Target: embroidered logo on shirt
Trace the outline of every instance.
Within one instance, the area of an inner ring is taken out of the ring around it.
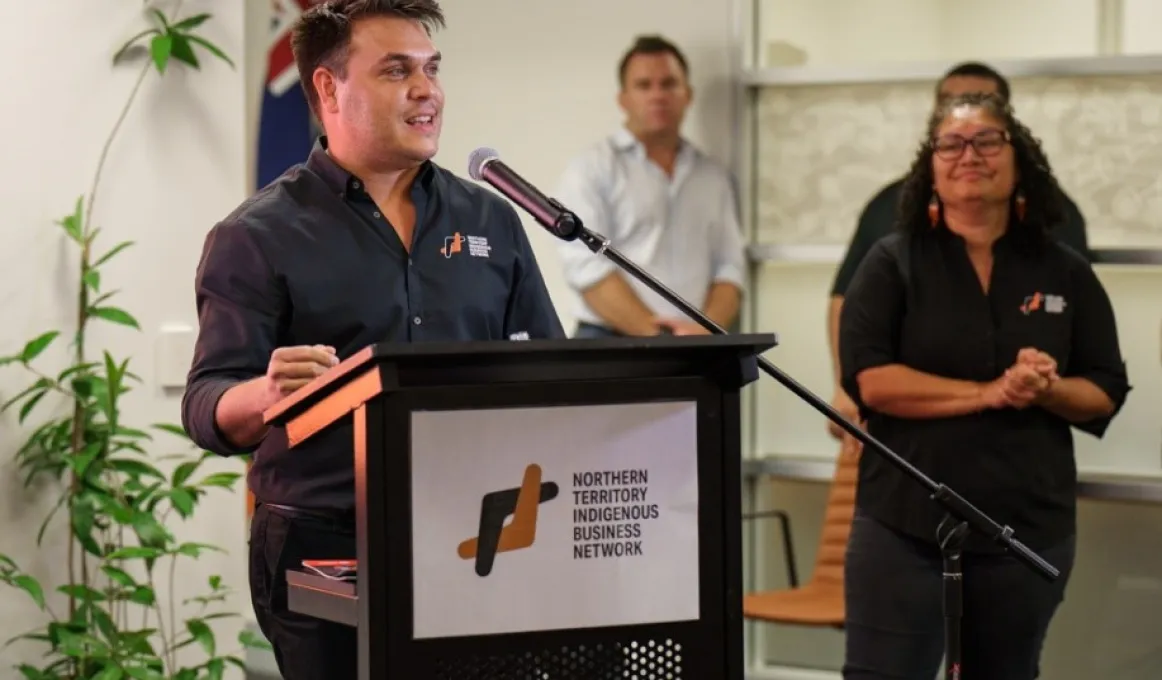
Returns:
[[[1032,295],[1025,297],[1020,309],[1023,314],[1028,315],[1043,308],[1046,313],[1053,314],[1059,314],[1063,312],[1066,306],[1066,300],[1061,296],[1037,292]]]
[[[489,258],[491,247],[486,237],[480,236],[468,236],[467,239],[469,255],[475,257]]]
[[[530,340],[530,334],[526,331],[520,331],[509,335],[509,341],[526,341]]]
[[[1021,305],[1020,310],[1023,314],[1027,315],[1034,311],[1040,309],[1043,299],[1042,295],[1038,292],[1026,297]]]
[[[490,254],[491,247],[486,237],[478,236],[464,236],[460,232],[456,232],[455,234],[444,239],[444,243],[440,251],[445,257],[449,259],[455,254],[462,252],[463,244],[466,242],[468,246],[468,252],[470,256],[488,258]]]
[[[458,231],[452,236],[446,237],[441,251],[445,258],[451,258],[453,254],[461,252],[462,245],[465,239]]]

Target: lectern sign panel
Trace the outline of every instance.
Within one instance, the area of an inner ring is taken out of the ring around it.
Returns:
[[[414,634],[417,639],[686,621],[699,619],[697,414],[694,402],[662,402],[637,404],[415,412],[412,416],[412,475]]]

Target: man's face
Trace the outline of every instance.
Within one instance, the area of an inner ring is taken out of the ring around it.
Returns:
[[[627,125],[632,130],[644,135],[678,134],[686,111],[693,96],[680,63],[674,55],[667,53],[653,54],[637,54],[630,59],[627,65],[623,86],[619,96],[619,104],[627,116]]]
[[[956,96],[973,93],[994,94],[999,94],[997,82],[991,78],[974,76],[953,76],[946,79],[941,83],[936,103],[937,107]]]
[[[442,123],[444,96],[438,77],[440,56],[423,26],[419,22],[393,17],[374,17],[357,21],[352,28],[346,78],[342,80],[331,77],[322,69],[314,75],[329,137],[342,138],[346,147],[361,155],[367,165],[387,169],[404,169],[418,165],[436,155]]]

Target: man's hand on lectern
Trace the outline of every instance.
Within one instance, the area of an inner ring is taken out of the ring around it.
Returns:
[[[322,345],[277,348],[272,354],[268,367],[266,378],[272,391],[280,397],[289,395],[307,384],[339,363],[335,348]]]

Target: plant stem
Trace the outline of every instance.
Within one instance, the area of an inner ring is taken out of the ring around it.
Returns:
[[[153,65],[148,61],[143,67],[102,148],[88,196],[88,202],[80,231],[82,235],[80,266],[77,297],[77,311],[74,356],[75,365],[86,364],[86,332],[89,319],[89,289],[85,278],[91,265],[92,233],[92,216],[97,193],[110,150],[122,127]],[[83,399],[75,398],[72,425],[72,455],[77,458],[85,446],[85,405]],[[76,539],[69,540],[68,551],[69,581],[74,587],[77,583],[76,564],[77,560]],[[81,491],[81,481],[74,469],[70,474],[70,519],[75,508],[74,500]],[[83,551],[79,554],[81,583],[90,586],[87,557]],[[69,594],[69,609],[70,621],[75,617],[77,604],[75,595]],[[85,660],[81,659],[72,665],[74,677],[84,669]]]
[[[106,139],[99,157],[93,181],[88,196],[88,201],[82,225],[82,233],[87,234],[90,230],[92,214],[97,192],[106,162],[113,143],[116,138],[128,115],[146,78],[153,67],[152,62],[147,62],[143,67],[110,133]]]

